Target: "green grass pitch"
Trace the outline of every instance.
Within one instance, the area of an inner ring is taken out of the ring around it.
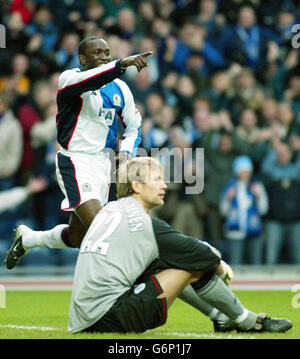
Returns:
[[[178,299],[169,310],[167,323],[163,326],[142,334],[128,334],[124,335],[116,334],[69,334],[67,331],[68,315],[71,291],[6,291],[6,308],[0,308],[0,339],[32,339],[36,338],[43,339],[80,339],[84,338],[111,339],[207,339],[237,339],[241,338],[268,339],[300,339],[300,308],[294,308],[292,304],[293,292],[289,291],[235,291],[245,307],[257,312],[266,312],[273,317],[285,317],[293,321],[294,327],[286,333],[280,334],[238,334],[234,332],[222,334],[214,333],[211,321],[205,316]]]

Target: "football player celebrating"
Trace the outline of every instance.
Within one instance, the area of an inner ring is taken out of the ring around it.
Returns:
[[[116,145],[116,123],[107,123],[103,105],[113,105],[112,112],[116,111],[123,120],[126,128],[119,155],[120,160],[129,158],[133,155],[140,141],[140,132],[141,118],[135,107],[133,97],[127,85],[117,78],[123,74],[128,66],[135,66],[139,72],[148,65],[146,59],[152,52],[143,53],[114,61],[110,61],[110,49],[105,40],[97,37],[90,37],[85,39],[79,44],[78,53],[81,69],[75,69],[64,71],[60,76],[57,97],[58,110],[57,115],[57,138],[60,148],[56,160],[56,172],[59,185],[65,197],[62,203],[62,210],[71,212],[69,225],[59,225],[48,231],[34,231],[24,225],[19,225],[15,232],[14,242],[6,258],[6,265],[8,269],[14,268],[20,258],[32,248],[39,246],[46,246],[50,248],[58,248],[79,247],[83,237],[96,214],[107,203],[110,180],[110,166],[109,153],[105,150]]]

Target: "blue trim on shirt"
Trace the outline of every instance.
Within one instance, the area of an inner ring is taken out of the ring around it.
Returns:
[[[134,143],[134,146],[132,152],[132,156],[135,157],[136,155],[137,149],[142,140],[141,131],[141,125],[138,129],[138,135]]]
[[[125,101],[123,93],[119,85],[115,82],[111,82],[104,86],[99,90],[103,101],[103,108],[108,109],[115,109],[114,119],[112,123],[109,127],[109,130],[106,141],[105,148],[110,148],[115,149],[117,145],[118,123],[118,117],[122,112],[125,105]],[[118,95],[120,98],[120,106],[114,104],[114,95]]]

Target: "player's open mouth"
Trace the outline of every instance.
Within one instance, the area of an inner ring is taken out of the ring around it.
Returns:
[[[103,65],[108,63],[110,61],[106,60],[102,60],[98,62],[97,66]]]

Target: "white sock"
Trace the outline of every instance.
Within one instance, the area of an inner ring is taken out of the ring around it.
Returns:
[[[32,231],[22,237],[22,244],[25,250],[28,250],[37,247],[44,247],[62,249],[66,249],[70,247],[66,246],[61,237],[61,234],[64,228],[69,227],[65,223],[57,226],[50,230],[44,231]]]
[[[215,308],[213,308],[209,315],[208,315],[211,320],[214,320],[218,315],[219,314],[220,314],[219,310]]]
[[[225,284],[221,278],[216,275],[214,275],[210,282],[203,288],[197,290],[198,295],[200,296],[213,307],[217,309],[222,313],[226,314],[230,319],[237,323],[240,328],[247,330],[253,328],[256,322],[257,314],[251,311],[246,309],[229,287]]]

